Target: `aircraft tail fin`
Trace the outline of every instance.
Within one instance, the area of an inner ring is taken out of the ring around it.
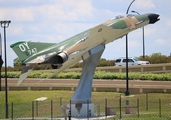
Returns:
[[[38,42],[34,42],[28,41],[30,42],[23,41],[19,41],[21,42],[17,42],[15,43],[10,45],[11,49],[12,48],[19,58],[20,61],[21,59],[21,63],[23,61],[34,54],[53,45],[56,43],[46,43]]]

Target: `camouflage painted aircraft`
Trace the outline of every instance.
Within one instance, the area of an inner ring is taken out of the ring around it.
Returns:
[[[103,23],[76,35],[59,43],[48,43],[25,41],[16,42],[10,46],[15,52],[21,61],[23,66],[23,67],[19,80],[18,85],[22,83],[23,81],[27,76],[33,69],[35,65],[43,65],[48,64],[52,65],[52,67],[57,69],[56,73],[60,73],[59,72],[64,70],[77,63],[82,59],[85,59],[91,56],[90,51],[94,48],[99,45],[105,45],[119,38],[121,38],[130,32],[146,25],[156,23],[159,19],[159,15],[157,14],[145,14],[141,15],[128,15],[127,17],[121,16],[117,16],[116,18],[108,20]]]

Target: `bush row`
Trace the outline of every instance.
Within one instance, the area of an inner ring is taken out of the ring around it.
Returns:
[[[39,72],[35,71],[35,72],[33,71],[32,73],[28,75],[28,78],[44,78],[61,79],[80,79],[81,73],[79,72],[62,72],[58,74],[54,74],[50,72]],[[142,73],[134,72],[130,72],[129,74],[129,78],[127,79],[132,80],[147,80],[164,81],[171,81],[171,74],[169,73],[158,74],[150,73]],[[126,78],[126,74],[124,73],[109,72],[103,71],[95,71],[94,78],[95,79],[118,79],[125,80]],[[19,78],[20,74],[20,72],[8,72],[8,78]],[[3,79],[5,76],[4,72],[3,71],[1,75]]]

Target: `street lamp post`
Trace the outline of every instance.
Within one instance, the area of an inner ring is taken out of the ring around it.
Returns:
[[[126,96],[130,95],[129,88],[128,74],[128,34],[126,34],[126,90],[125,94]],[[133,0],[128,7],[127,10],[126,14],[128,14],[129,10],[129,8],[130,8],[132,4],[135,0]]]
[[[142,27],[142,31],[143,39],[143,58],[145,58],[145,48],[144,35],[144,27]],[[136,13],[139,15],[140,15],[139,12],[135,11],[131,11],[131,12]]]
[[[2,45],[1,32],[0,34],[0,92],[1,90],[1,68],[3,63],[2,58]]]
[[[0,91],[2,91],[1,86],[1,68],[3,63],[2,56],[2,45],[1,32],[0,35]]]
[[[3,27],[4,29],[4,48],[5,62],[5,98],[6,112],[6,118],[8,118],[8,95],[7,82],[7,62],[6,49],[6,28],[8,28],[10,23],[12,22],[10,20],[6,20],[4,21],[0,21],[2,29]]]

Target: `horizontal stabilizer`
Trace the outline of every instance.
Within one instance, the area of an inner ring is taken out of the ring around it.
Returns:
[[[34,66],[23,66],[21,74],[18,81],[17,86],[18,86],[25,80],[29,73],[30,74],[34,68]]]

